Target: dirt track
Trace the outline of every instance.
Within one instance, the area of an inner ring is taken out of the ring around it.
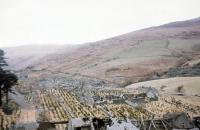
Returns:
[[[36,115],[35,117],[36,113],[36,110],[32,108],[33,109],[21,109],[21,113],[20,116],[17,121],[17,124],[24,123],[22,124],[27,123],[31,123],[36,122]]]

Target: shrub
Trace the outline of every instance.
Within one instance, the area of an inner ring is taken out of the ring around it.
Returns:
[[[185,86],[182,85],[177,87],[177,92],[182,93],[183,91],[183,87]]]
[[[13,112],[13,107],[9,104],[4,104],[2,108],[4,113],[8,115],[11,115]]]

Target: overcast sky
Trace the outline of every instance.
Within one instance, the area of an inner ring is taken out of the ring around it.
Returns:
[[[200,0],[0,0],[0,47],[5,46],[14,46],[32,44],[77,44],[95,41],[107,38],[147,27],[159,25],[170,22],[194,18],[200,16]]]

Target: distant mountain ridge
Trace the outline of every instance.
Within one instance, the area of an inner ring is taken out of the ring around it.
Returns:
[[[14,70],[18,70],[23,69],[36,62],[37,62],[43,58],[44,56],[54,54],[58,54],[66,52],[70,47],[71,49],[75,47],[73,47],[70,45],[28,45],[24,46],[12,47],[2,48],[5,52],[5,56],[7,57],[7,61],[8,63],[10,68]]]

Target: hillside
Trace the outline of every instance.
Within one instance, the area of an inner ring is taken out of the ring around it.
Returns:
[[[199,62],[200,54],[200,18],[191,20],[171,23],[162,26],[145,29],[133,32],[119,36],[104,40],[93,43],[82,44],[79,48],[74,51],[46,56],[40,61],[30,66],[32,67],[22,71],[28,73],[29,79],[34,80],[36,76],[39,79],[48,78],[49,74],[56,74],[56,77],[59,77],[59,74],[66,74],[73,78],[73,75],[90,78],[123,86],[140,81],[155,79],[162,77],[187,76],[196,76],[200,75],[199,68],[200,60]],[[31,71],[35,69],[39,71]]]
[[[200,86],[199,88],[200,81],[200,77],[177,77],[175,78],[171,78],[155,80],[142,82],[137,83],[130,85],[125,88],[127,88],[131,89],[143,86],[150,87],[148,86],[152,86],[159,90],[163,92],[165,92],[169,94],[173,94],[182,93],[189,96],[193,95],[199,95],[200,91]],[[183,88],[180,91],[179,93],[178,88],[179,87]]]

